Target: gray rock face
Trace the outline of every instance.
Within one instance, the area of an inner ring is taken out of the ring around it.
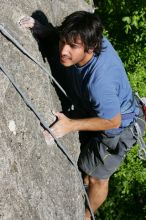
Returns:
[[[7,220],[84,220],[84,200],[82,194],[82,187],[77,173],[75,169],[55,143],[47,145],[42,134],[42,128],[38,119],[26,105],[21,97],[1,70],[0,75],[0,220]],[[0,38],[1,64],[8,73],[12,75],[15,81],[27,95],[28,99],[32,102],[36,109],[41,114],[45,121],[49,125],[55,120],[50,110],[61,111],[61,106],[57,95],[49,77],[35,64],[26,56],[21,52],[7,39],[1,33]],[[45,67],[50,71],[49,63],[44,63],[36,41],[29,30],[20,28],[18,21],[25,15],[31,15],[34,11],[39,10],[43,12],[47,17],[49,21],[56,25],[60,24],[64,16],[65,16],[76,10],[92,10],[91,4],[89,5],[84,1],[75,0],[71,1],[63,0],[33,0],[29,1],[15,0],[2,0],[1,5],[1,23],[24,47],[34,57]],[[76,162],[79,154],[79,144],[77,134],[71,134],[60,140],[66,147]]]

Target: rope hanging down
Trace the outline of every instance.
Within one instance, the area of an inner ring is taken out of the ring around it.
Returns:
[[[27,51],[12,35],[3,27],[4,26],[0,24],[0,29],[1,33],[13,43],[17,48],[29,58],[36,64],[46,73],[47,73],[47,74],[63,93],[67,98],[67,95],[65,91],[56,80],[45,67],[41,64],[28,52]]]
[[[25,103],[35,115],[43,126],[51,135],[54,139],[55,142],[60,149],[74,167],[78,174],[82,187],[85,197],[87,201],[88,206],[93,220],[95,220],[94,214],[91,207],[88,196],[84,187],[80,173],[76,164],[68,153],[65,147],[61,144],[59,140],[57,140],[55,136],[52,133],[49,127],[46,123],[41,114],[37,112],[35,108],[32,104],[28,99],[26,95],[22,92],[18,84],[14,81],[12,76],[6,72],[2,66],[0,64],[0,68],[2,72],[3,72],[12,84],[16,90],[22,98]],[[42,69],[50,76],[53,81],[61,90],[65,95],[66,96],[67,96],[66,92],[63,89],[51,74],[39,63],[21,46],[19,42],[10,35],[2,25],[0,25],[0,30],[3,35],[8,39],[19,49],[32,60],[38,65],[39,65],[41,69]]]

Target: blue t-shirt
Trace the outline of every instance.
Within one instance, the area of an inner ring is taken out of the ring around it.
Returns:
[[[111,119],[119,113],[123,115],[129,113],[135,113],[136,116],[140,111],[136,105],[128,79],[124,68],[120,58],[108,40],[103,36],[103,49],[99,56],[94,54],[91,60],[83,66],[79,67],[80,66],[75,65],[66,69],[66,75],[68,86],[67,92],[73,103],[76,106],[80,109],[85,113],[86,117],[98,117],[106,119]],[[127,127],[133,120],[133,118],[127,118],[126,120],[122,120],[121,128]]]

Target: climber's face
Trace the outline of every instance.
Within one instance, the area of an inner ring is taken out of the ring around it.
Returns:
[[[93,55],[93,51],[91,51],[85,52],[85,48],[84,44],[79,37],[75,39],[77,40],[68,43],[64,38],[62,40],[61,38],[59,42],[60,60],[61,64],[67,67],[77,64],[77,65],[82,66],[84,65],[91,59]]]

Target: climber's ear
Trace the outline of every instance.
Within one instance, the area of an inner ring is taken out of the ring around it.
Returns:
[[[88,48],[88,53],[90,54],[94,52],[94,48],[90,48],[89,50]]]

